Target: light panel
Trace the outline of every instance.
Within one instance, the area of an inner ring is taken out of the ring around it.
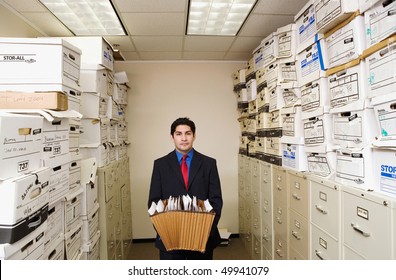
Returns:
[[[214,35],[235,36],[238,32],[244,22],[257,1],[255,0],[190,0],[189,5],[189,10],[187,31],[187,35]]]
[[[125,31],[112,5],[109,0],[39,0],[51,12],[72,32],[77,36],[82,35],[126,35]]]

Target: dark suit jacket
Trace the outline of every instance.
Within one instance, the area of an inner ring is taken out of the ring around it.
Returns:
[[[148,203],[149,208],[154,200],[155,204],[161,199],[167,199],[171,196],[175,197],[188,194],[192,199],[194,195],[198,199],[204,200],[208,199],[216,214],[208,241],[206,250],[215,248],[219,244],[221,240],[217,226],[221,215],[222,203],[223,205],[220,181],[216,164],[216,160],[200,153],[195,150],[190,166],[189,174],[188,193],[185,187],[178,159],[175,151],[171,152],[167,155],[154,161]],[[155,244],[161,251],[166,251],[161,239],[157,236]]]

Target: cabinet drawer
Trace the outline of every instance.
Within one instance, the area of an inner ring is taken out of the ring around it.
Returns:
[[[302,255],[304,259],[308,259],[309,237],[309,230],[308,223],[307,219],[296,212],[290,209],[289,218],[289,243],[291,248],[293,248]]]
[[[306,175],[300,172],[288,171],[288,175],[289,196],[290,208],[301,214],[304,217],[308,218],[309,208],[309,186],[308,181]]]
[[[340,241],[331,236],[319,228],[314,225],[311,225],[311,260],[338,260],[341,258]]]

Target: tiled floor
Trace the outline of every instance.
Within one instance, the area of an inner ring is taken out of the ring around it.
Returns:
[[[240,238],[231,238],[231,239],[228,245],[222,245],[216,248],[214,252],[214,260],[246,260],[250,259],[249,255],[244,247]],[[129,260],[158,260],[159,256],[158,249],[154,247],[154,242],[136,242],[132,244],[132,249],[129,256]]]

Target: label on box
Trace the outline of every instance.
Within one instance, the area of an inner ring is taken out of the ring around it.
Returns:
[[[354,73],[347,75],[343,72],[339,72],[329,77],[330,99],[330,105],[332,108],[336,107],[343,106],[352,102],[359,100],[358,73]]]
[[[336,178],[352,181],[354,186],[356,184],[360,185],[365,183],[365,160],[362,153],[353,153],[351,154],[338,154],[336,162]]]
[[[378,119],[380,126],[381,132],[381,136],[384,137],[389,137],[391,136],[396,137],[396,111],[391,111],[379,110],[377,111],[378,115]]]
[[[316,4],[315,9],[317,21],[317,29],[319,30],[329,23],[330,22],[335,18],[341,14],[342,10],[341,5],[341,1],[338,1],[329,0],[325,1],[316,1],[315,4]]]
[[[320,98],[321,100],[320,91],[320,87],[319,83],[311,83],[313,84],[308,84],[304,86],[306,87],[301,88],[301,97],[302,111],[310,111],[320,107]]]
[[[292,49],[292,31],[290,31],[282,34],[278,34],[278,57],[287,57],[291,56],[293,52]]]
[[[283,82],[290,81],[297,81],[297,71],[296,62],[293,61],[293,62],[280,63],[281,75],[281,79]]]
[[[303,14],[301,17],[301,22],[300,24],[300,19],[298,20],[299,26],[297,26],[299,35],[299,45],[307,39],[315,35],[317,30],[316,27],[314,6],[310,5],[306,11],[305,10]]]
[[[305,144],[307,145],[311,145],[320,144],[324,143],[324,133],[323,120],[320,119],[316,117],[312,118],[308,120],[309,121],[304,123],[304,132]]]
[[[366,34],[368,47],[369,46],[379,42],[395,32],[396,30],[396,21],[395,12],[396,2],[392,1],[380,1],[383,2],[374,6],[365,12]]]
[[[351,142],[358,143],[362,143],[363,131],[363,126],[362,117],[356,115],[358,114],[354,114],[348,117],[338,116],[334,116],[334,138],[335,140]]]
[[[322,156],[317,154],[311,154],[307,156],[308,166],[308,170],[311,172],[320,176],[326,177],[330,175],[332,172],[331,170],[328,162],[326,156]]]

